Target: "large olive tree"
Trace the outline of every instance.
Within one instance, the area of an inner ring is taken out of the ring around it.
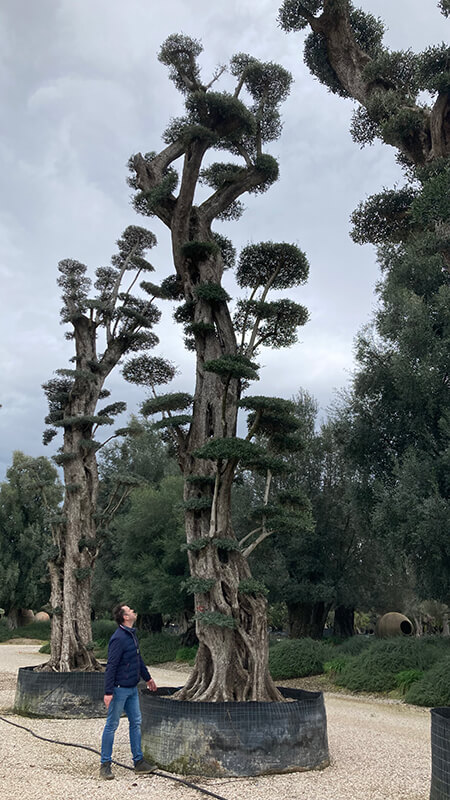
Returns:
[[[246,558],[264,532],[256,530],[254,540],[238,543],[231,524],[231,489],[237,465],[272,472],[283,468],[282,457],[272,456],[251,441],[260,427],[278,429],[281,440],[290,436],[289,410],[267,398],[248,397],[241,401],[242,388],[257,377],[258,365],[254,360],[262,346],[285,347],[296,341],[296,329],[308,318],[304,307],[288,299],[268,299],[269,290],[289,289],[305,282],[308,266],[304,254],[293,245],[269,242],[244,248],[234,276],[246,293],[232,315],[229,296],[222,285],[224,269],[233,265],[234,251],[229,241],[211,229],[216,220],[237,218],[243,210],[239,198],[245,193],[263,193],[278,178],[278,162],[262,148],[279,137],[281,129],[279,106],[289,92],[291,77],[280,65],[262,62],[242,53],[231,58],[230,67],[235,89],[219,92],[214,85],[224,72],[220,69],[208,85],[202,81],[197,59],[203,49],[198,41],[172,34],[163,45],[159,57],[169,68],[170,77],[185,98],[185,115],[172,121],[165,133],[166,146],[160,151],[131,157],[131,184],[136,190],[134,205],[143,214],[156,215],[167,227],[171,235],[174,275],[162,284],[163,294],[171,288],[174,298],[183,301],[174,315],[185,327],[187,346],[196,351],[195,387],[193,396],[177,394],[151,398],[144,405],[145,414],[165,412],[161,423],[172,432],[185,482],[184,496],[187,548],[191,573],[190,588],[195,596],[197,632],[200,644],[193,672],[178,696],[186,699],[214,701],[282,699],[268,672],[268,650],[265,597],[252,579]],[[125,367],[128,377],[141,384],[147,381],[145,359]],[[237,438],[237,418],[240,405],[250,410],[247,438]],[[215,150],[226,150],[233,158],[227,162],[211,162],[210,153]],[[208,195],[198,193],[199,183],[211,189]]]

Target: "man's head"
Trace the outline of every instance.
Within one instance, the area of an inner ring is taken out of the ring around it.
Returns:
[[[115,620],[118,625],[124,625],[128,627],[133,627],[137,617],[137,613],[127,605],[119,604],[114,607],[113,612],[113,616]]]

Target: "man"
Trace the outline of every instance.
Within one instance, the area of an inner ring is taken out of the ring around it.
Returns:
[[[153,767],[144,760],[141,748],[141,714],[137,689],[137,685],[141,677],[145,680],[150,691],[156,691],[157,687],[150,675],[140,653],[139,645],[134,626],[137,615],[129,606],[119,604],[113,610],[113,615],[118,627],[109,641],[107,664],[105,674],[105,687],[104,702],[108,711],[106,722],[102,736],[100,777],[107,780],[113,779],[114,775],[111,770],[111,762],[114,737],[122,712],[126,712],[129,722],[129,734],[135,772],[142,773],[153,772]]]

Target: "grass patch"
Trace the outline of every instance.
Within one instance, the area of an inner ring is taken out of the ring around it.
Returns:
[[[396,687],[402,695],[405,695],[413,683],[423,678],[424,674],[423,670],[413,669],[408,669],[400,672],[395,675],[395,681]]]
[[[343,656],[334,658],[324,663],[324,672],[329,676],[331,680],[334,680],[334,677],[342,672],[348,662],[348,657]]]

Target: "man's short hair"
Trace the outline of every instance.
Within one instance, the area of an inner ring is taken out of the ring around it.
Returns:
[[[124,614],[123,607],[124,609],[124,604],[118,604],[113,608],[112,613],[113,617],[117,624],[118,625],[119,625],[123,624],[124,618]]]

